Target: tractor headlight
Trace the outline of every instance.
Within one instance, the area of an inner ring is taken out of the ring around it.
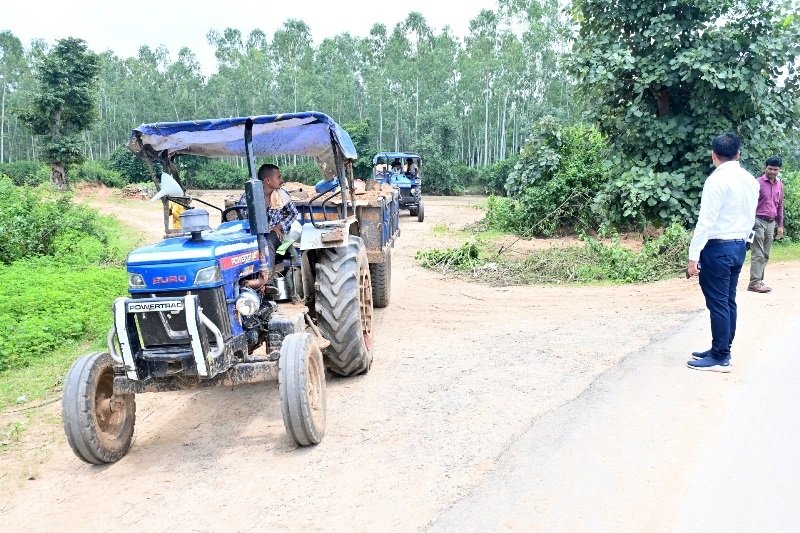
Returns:
[[[235,303],[236,310],[243,316],[250,316],[257,312],[260,306],[260,298],[254,290],[250,289],[242,289]]]
[[[208,267],[198,270],[194,282],[195,285],[200,285],[218,282],[222,280],[221,273],[217,265]]]
[[[145,288],[146,286],[143,278],[140,274],[134,273],[128,273],[128,280],[129,288]]]

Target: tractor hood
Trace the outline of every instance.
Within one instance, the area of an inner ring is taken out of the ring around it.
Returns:
[[[170,238],[155,244],[148,245],[135,250],[128,255],[127,262],[128,275],[137,274],[141,276],[141,286],[130,285],[131,292],[147,292],[177,290],[185,290],[217,286],[237,279],[258,270],[259,254],[256,236],[249,234],[249,224],[245,221],[222,223],[217,230],[202,232],[200,241],[187,236]],[[218,274],[198,280],[198,272],[218,266]]]
[[[254,156],[266,156],[291,154],[315,157],[325,179],[329,180],[336,176],[336,151],[346,160],[355,160],[358,156],[350,136],[332,119],[322,112],[306,112],[221,119],[145,124],[133,130],[128,143],[129,149],[138,155],[154,159],[166,152],[168,157],[183,154],[217,157],[246,157],[244,138],[245,122],[252,120],[252,143]]]

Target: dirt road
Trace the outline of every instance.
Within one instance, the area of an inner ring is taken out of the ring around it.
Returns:
[[[404,215],[394,260],[391,304],[375,313],[375,357],[373,369],[365,376],[328,379],[328,432],[320,446],[297,449],[283,430],[276,383],[224,389],[137,396],[137,428],[132,450],[122,461],[107,467],[88,466],[73,456],[57,424],[51,438],[42,437],[34,444],[46,450],[31,479],[5,479],[0,494],[0,523],[25,531],[107,530],[146,531],[368,531],[461,530],[476,527],[475,511],[491,520],[489,529],[570,529],[571,516],[556,513],[571,482],[568,476],[542,485],[553,492],[539,492],[524,505],[541,512],[542,521],[503,520],[503,505],[483,506],[481,496],[493,502],[504,486],[498,481],[523,470],[513,460],[543,422],[555,419],[532,464],[570,463],[570,449],[558,446],[577,431],[569,422],[604,399],[585,403],[599,387],[628,386],[638,362],[649,368],[646,378],[662,387],[665,373],[678,384],[684,376],[699,389],[709,379],[738,380],[685,370],[686,345],[670,352],[671,340],[682,331],[694,332],[692,348],[705,348],[708,335],[702,296],[696,282],[679,279],[645,285],[590,287],[533,286],[496,288],[448,278],[420,267],[413,258],[415,250],[463,244],[463,238],[441,229],[459,229],[483,215],[474,206],[480,198],[427,198],[425,223]],[[160,235],[160,206],[127,202],[104,203],[134,228],[147,229],[154,240]],[[797,264],[769,266],[770,283],[796,295]],[[741,292],[740,305],[754,313],[776,311],[786,299]],[[674,479],[673,463],[660,463],[652,478],[662,484]],[[602,435],[630,434],[623,417],[599,431]],[[51,405],[49,414],[58,417],[58,405]]]

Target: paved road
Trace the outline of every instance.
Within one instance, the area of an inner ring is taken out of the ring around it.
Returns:
[[[710,338],[707,314],[691,321],[685,328],[631,356],[596,380],[580,397],[537,420],[509,450],[497,471],[474,491],[432,522],[429,531],[701,531],[796,531],[800,522],[800,367],[797,360],[800,343],[800,318],[797,286],[779,295],[740,294],[740,333],[734,345],[733,370],[729,375],[686,369],[687,353],[707,347],[697,340]],[[768,333],[759,340],[757,327]]]

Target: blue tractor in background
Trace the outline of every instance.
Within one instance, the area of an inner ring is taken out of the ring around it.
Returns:
[[[373,360],[373,284],[386,305],[392,270],[369,267],[388,263],[395,240],[399,235],[399,195],[392,190],[358,200],[352,189],[352,162],[358,157],[349,135],[324,113],[303,113],[141,125],[133,131],[127,146],[148,165],[160,191],[153,199],[163,202],[166,235],[163,241],[134,250],[127,258],[128,295],[112,302],[113,324],[107,338],[108,351],[89,354],[74,362],[67,375],[62,396],[62,418],[69,445],[79,458],[93,464],[113,463],[126,455],[132,443],[135,421],[135,394],[231,385],[278,379],[282,417],[288,434],[299,446],[320,443],[326,428],[325,368],[345,377],[367,372]],[[255,157],[285,154],[313,156],[327,181],[339,180],[336,188],[295,203],[301,215],[299,242],[287,242],[270,258],[265,236],[269,233],[264,188],[256,178]],[[245,158],[251,178],[244,184],[246,204],[222,209],[185,194],[174,160],[183,155]],[[189,207],[180,215],[181,229],[168,228],[169,201]],[[220,210],[221,223],[212,230],[207,210],[189,205],[189,200]],[[276,264],[274,283],[268,283],[271,264]],[[372,280],[371,271],[382,272],[384,279]],[[164,171],[158,180],[156,164]]]
[[[416,217],[420,223],[424,221],[424,203],[421,190],[422,178],[422,160],[419,154],[411,152],[380,152],[374,155],[372,177],[376,182],[389,184],[400,192],[400,208],[409,210],[410,215]]]

